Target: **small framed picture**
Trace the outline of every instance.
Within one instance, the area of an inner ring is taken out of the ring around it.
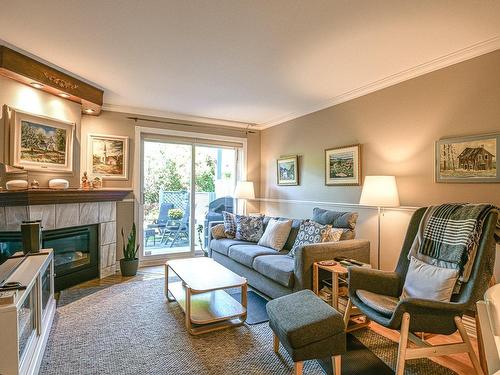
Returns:
[[[496,183],[500,182],[500,175],[497,166],[497,157],[500,152],[500,134],[484,135],[468,136],[442,139],[436,142],[435,153],[435,180],[439,183]]]
[[[124,136],[103,135],[95,134],[88,134],[88,163],[87,167],[88,171],[91,175],[99,176],[103,179],[114,180],[124,180],[128,179],[128,146],[129,138]]]
[[[75,124],[43,116],[36,115],[12,109],[10,163],[16,167],[21,167],[29,171],[48,172],[56,172],[71,173],[73,170],[73,140]]]
[[[334,148],[325,150],[325,185],[338,186],[361,185],[361,146],[359,145],[353,145]]]
[[[298,167],[298,155],[279,158],[277,161],[277,181],[278,185],[287,186],[299,185]]]

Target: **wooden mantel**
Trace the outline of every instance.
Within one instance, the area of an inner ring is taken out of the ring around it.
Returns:
[[[94,202],[117,201],[123,200],[126,196],[132,192],[130,189],[105,189],[86,190],[70,188],[65,190],[47,189],[32,189],[17,191],[0,191],[0,207],[5,206],[20,206],[39,205],[52,204],[81,203]]]

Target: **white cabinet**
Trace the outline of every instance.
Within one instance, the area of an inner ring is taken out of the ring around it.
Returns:
[[[24,290],[20,290],[13,304],[0,306],[0,346],[1,350],[0,361],[0,375],[14,375],[37,374],[40,366],[54,315],[56,306],[54,295],[54,273],[53,254],[52,250],[44,250],[40,253],[28,256],[24,261],[9,278],[8,281],[17,281],[28,287]]]

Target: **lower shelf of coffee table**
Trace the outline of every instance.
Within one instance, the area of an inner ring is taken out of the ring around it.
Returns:
[[[233,298],[224,290],[215,290],[213,291],[191,295],[191,308],[190,319],[193,324],[208,324],[232,319],[240,317],[246,313],[246,309],[237,301]],[[184,312],[186,311],[186,292],[182,282],[176,282],[174,283],[169,283],[168,288],[171,294],[179,304]]]

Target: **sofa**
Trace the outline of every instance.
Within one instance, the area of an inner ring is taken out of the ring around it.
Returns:
[[[343,232],[340,241],[311,244],[296,247],[294,257],[288,256],[288,252],[292,249],[303,219],[293,219],[292,228],[282,251],[278,251],[255,243],[228,238],[210,238],[208,256],[227,268],[247,279],[249,285],[271,298],[277,298],[304,289],[312,289],[312,266],[315,261],[329,260],[339,256],[350,258],[366,263],[370,263],[370,241],[355,239],[355,226],[358,214],[353,212],[338,212],[314,208],[312,220],[322,224],[329,224],[336,228],[342,228]],[[265,216],[264,221],[264,230],[271,217]],[[286,220],[288,218],[274,217],[279,220]],[[212,226],[219,222],[211,222]]]

